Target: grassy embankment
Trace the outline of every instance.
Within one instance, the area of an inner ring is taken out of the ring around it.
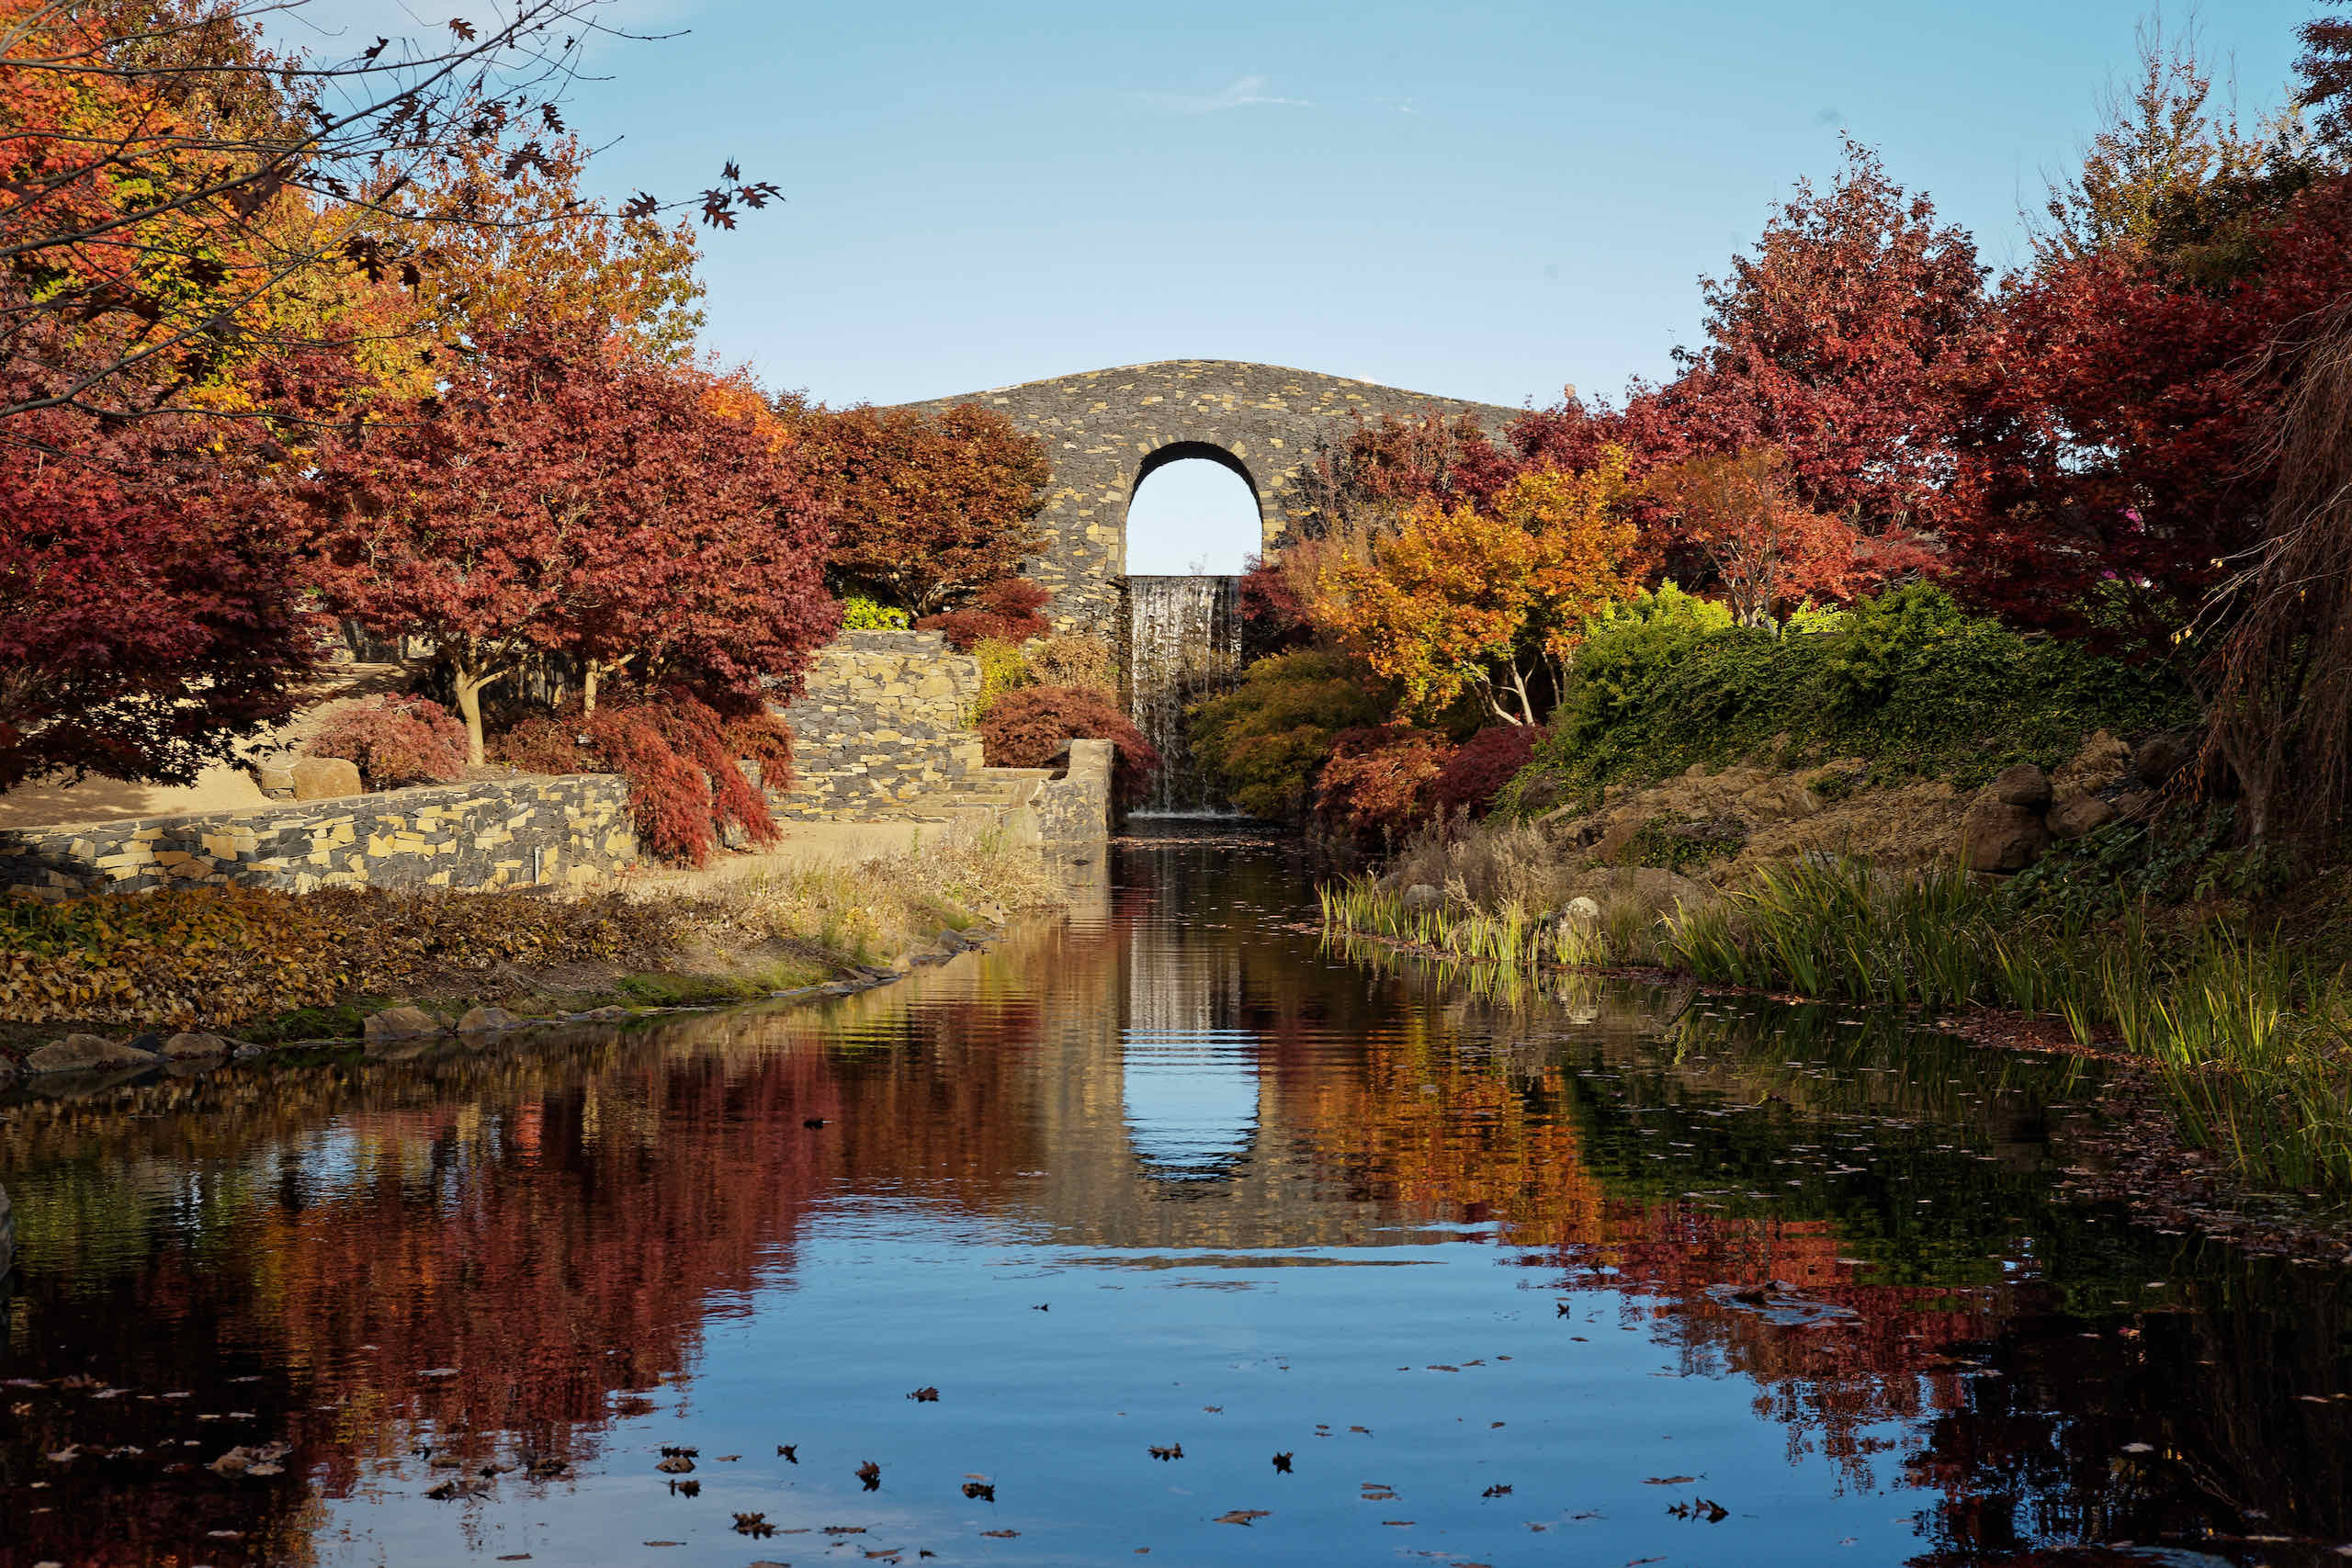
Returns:
[[[1354,879],[1324,890],[1326,925],[1484,963],[1662,966],[1708,982],[1898,1006],[2002,1010],[2062,1023],[2077,1042],[2109,1045],[2146,1064],[2172,1089],[2191,1135],[2228,1154],[2250,1178],[2284,1188],[2352,1190],[2352,1000],[2334,869],[2230,848],[2229,808],[2177,788],[2167,801],[2106,792],[2124,808],[2115,820],[2049,848],[2031,869],[2007,878],[1972,877],[1953,866],[1955,802],[1905,857],[1843,854],[1836,824],[1855,800],[1810,801],[1817,832],[1772,829],[1791,858],[1765,862],[1666,830],[1616,836],[1612,859],[1597,861],[1593,832],[1608,812],[1664,793],[1645,788],[1695,766],[1804,770],[1838,759],[1842,787],[1900,812],[1921,807],[1923,778],[1963,797],[2006,765],[2027,761],[2054,771],[2097,731],[2127,738],[2177,728],[2194,713],[2160,678],[1918,601],[1784,635],[1713,626],[1681,609],[1593,640],[1584,682],[1489,822],[1429,835],[1384,875]],[[1602,892],[1583,919],[1556,917],[1577,878],[1645,864],[1698,878],[1698,895],[1668,907]],[[1437,908],[1408,908],[1404,889],[1418,881],[1444,890]]]
[[[72,1030],[203,1029],[259,1042],[356,1036],[368,1013],[406,1001],[448,1014],[484,1002],[526,1016],[557,1016],[603,1005],[664,1006],[726,1003],[901,965],[937,947],[939,934],[996,923],[1009,911],[1057,903],[1060,895],[1036,854],[986,839],[959,838],[872,862],[782,869],[651,897],[607,891],[571,900],[529,893],[409,893],[339,888],[299,896],[237,888],[174,889],[141,897],[90,897],[58,903],[0,899],[0,1048],[12,1055]]]

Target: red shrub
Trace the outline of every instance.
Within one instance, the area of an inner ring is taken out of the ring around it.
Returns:
[[[1317,808],[1327,820],[1353,837],[1399,836],[1435,815],[1434,785],[1454,750],[1443,736],[1397,723],[1343,730],[1335,738],[1332,756],[1321,772]]]
[[[788,726],[777,716],[763,708],[759,712],[728,720],[722,737],[727,754],[758,763],[763,789],[787,790],[793,779],[793,735]]]
[[[388,694],[343,707],[332,715],[306,749],[309,755],[345,759],[356,763],[370,789],[390,789],[416,784],[456,781],[463,776],[468,752],[465,725],[435,702],[423,697]]]
[[[958,651],[968,652],[979,641],[990,637],[1016,644],[1048,633],[1051,626],[1039,612],[1051,597],[1051,592],[1026,579],[1015,577],[999,580],[981,589],[968,606],[916,620],[916,628],[940,630]]]
[[[713,709],[680,690],[602,701],[592,716],[572,711],[525,720],[490,739],[492,760],[535,772],[608,771],[623,774],[631,784],[630,807],[642,840],[660,858],[702,865],[729,826],[740,827],[754,844],[771,843],[779,834],[763,796],[744,775],[736,760],[745,757],[760,761],[764,786],[788,788],[791,775],[791,738],[782,722],[764,713],[726,721]]]
[[[980,724],[986,760],[992,766],[1039,767],[1047,766],[1066,741],[1079,738],[1111,739],[1114,744],[1113,798],[1123,808],[1144,799],[1163,760],[1125,713],[1098,690],[1070,686],[1035,686],[1004,693],[990,705]]]
[[[604,761],[582,743],[582,722],[576,711],[568,716],[529,717],[489,737],[486,745],[487,761],[533,773],[560,774],[604,770]]]
[[[1545,733],[1539,726],[1502,725],[1482,729],[1463,744],[1439,773],[1432,785],[1432,802],[1439,814],[1449,815],[1465,809],[1471,816],[1485,816],[1504,786],[1531,759],[1535,746]]]

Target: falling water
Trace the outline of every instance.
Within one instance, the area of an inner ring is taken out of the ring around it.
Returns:
[[[1231,809],[1221,794],[1195,765],[1187,730],[1187,708],[1232,686],[1239,665],[1239,620],[1237,611],[1237,577],[1217,575],[1132,575],[1126,578],[1127,660],[1130,716],[1163,758],[1163,768],[1142,811],[1150,814],[1224,814]]]

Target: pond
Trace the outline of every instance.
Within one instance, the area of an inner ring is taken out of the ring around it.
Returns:
[[[743,1568],[744,1563],[2312,1563],[2352,1539],[2352,1324],[2339,1275],[2152,1230],[2064,1190],[2062,1126],[2097,1090],[2079,1064],[1976,1050],[1894,1019],[1560,977],[1531,988],[1326,949],[1306,928],[1312,886],[1282,844],[1177,837],[1121,846],[1093,897],[984,952],[861,995],[392,1060],[245,1065],[98,1100],[16,1099],[0,1126],[0,1162],[20,1230],[0,1361],[0,1564],[548,1563]]]

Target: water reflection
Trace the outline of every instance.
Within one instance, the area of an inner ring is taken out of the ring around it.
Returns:
[[[2347,1535],[2351,1330],[2335,1275],[2233,1258],[2064,1200],[2051,1169],[2050,1110],[2088,1094],[2072,1066],[1973,1052],[1892,1021],[1579,982],[1539,987],[1330,953],[1292,929],[1306,885],[1279,852],[1164,846],[1125,853],[1095,907],[905,984],[825,1005],[678,1019],[639,1032],[366,1064],[173,1078],[134,1092],[135,1106],[19,1098],[0,1131],[21,1251],[1,1366],[0,1564],[537,1560],[734,1564],[932,1551],[944,1562],[1385,1560],[1962,1562],[2134,1561],[2124,1541],[2245,1562],[2321,1562]],[[233,1445],[290,1444],[277,1473],[225,1479],[206,1467]],[[691,1498],[652,1468],[661,1444],[699,1447]],[[745,1510],[795,1534],[753,1545],[729,1529]]]

